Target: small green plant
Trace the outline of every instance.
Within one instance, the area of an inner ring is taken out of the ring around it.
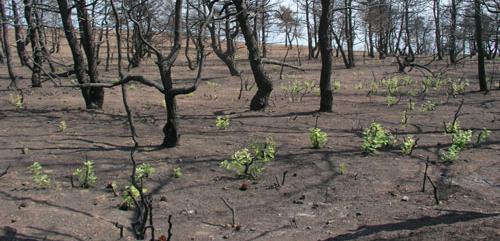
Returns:
[[[363,83],[358,83],[354,85],[354,89],[357,90],[362,90],[364,86],[363,87]]]
[[[60,132],[64,132],[67,128],[67,124],[66,121],[62,120],[58,125],[58,128]]]
[[[390,107],[394,105],[398,102],[398,100],[395,96],[391,95],[387,95],[386,98],[386,102],[388,107]]]
[[[132,84],[128,85],[127,89],[131,91],[133,91],[137,89],[137,86],[135,84]]]
[[[16,109],[20,110],[24,109],[24,99],[22,95],[14,95],[10,94],[9,102],[16,107]]]
[[[368,154],[373,153],[377,150],[392,145],[394,141],[394,139],[388,130],[387,130],[380,124],[374,121],[363,133],[363,141],[362,148],[364,153]]]
[[[488,139],[491,133],[491,131],[485,128],[483,128],[478,135],[477,140],[475,144],[477,146],[478,146],[482,143],[486,142]]]
[[[125,186],[125,190],[122,193],[122,203],[120,206],[121,209],[126,209],[124,210],[131,208],[135,206],[134,200],[138,201],[137,200],[139,197],[140,199],[140,194],[139,189],[137,189],[134,185],[130,184],[131,185]],[[147,192],[147,189],[143,188],[142,187],[142,192],[145,193]]]
[[[217,83],[210,81],[206,81],[206,82],[209,87],[210,88],[214,90],[218,88],[217,87],[221,86]]]
[[[466,89],[469,85],[469,82],[466,80],[460,81],[462,80],[458,80],[454,81],[451,81],[451,85],[449,90],[449,94],[450,94],[454,97],[456,97],[458,95],[465,93]]]
[[[422,112],[434,111],[436,108],[436,104],[433,102],[429,100],[427,101],[426,102],[422,104],[421,109]]]
[[[315,92],[317,88],[315,82],[312,80],[306,80],[302,81],[294,80],[293,81],[289,81],[287,85],[283,86],[282,85],[282,89],[287,97],[288,97],[289,101],[294,102],[301,102],[304,96],[310,93],[314,93]]]
[[[96,183],[97,179],[97,176],[95,175],[94,168],[94,162],[89,160],[84,162],[82,167],[76,169],[74,173],[73,174],[77,179],[79,183],[79,186],[84,188],[88,188],[92,186]]]
[[[232,156],[231,160],[225,160],[220,163],[220,166],[225,169],[231,171],[235,171],[239,177],[249,177],[256,178],[258,174],[262,173],[266,164],[274,160],[276,152],[276,144],[272,138],[267,138],[264,143],[254,143],[249,146],[249,148],[244,148],[235,152]]]
[[[173,172],[172,177],[176,178],[180,178],[183,175],[181,167],[175,167],[173,170]]]
[[[372,81],[370,87],[370,93],[373,94],[377,94],[379,87],[378,83],[374,81]]]
[[[33,182],[37,187],[42,188],[47,188],[49,187],[51,182],[49,177],[48,175],[44,173],[42,165],[38,162],[34,162],[31,166],[28,167],[29,172],[32,174],[32,178]]]
[[[402,127],[406,127],[406,126],[408,123],[409,118],[408,113],[408,111],[407,110],[403,110],[401,113],[400,119],[400,123]]]
[[[313,148],[318,149],[323,147],[326,143],[328,139],[328,135],[320,129],[315,127],[316,128],[311,128],[309,132],[309,138],[313,147]]]
[[[394,78],[384,79],[382,80],[382,84],[387,88],[389,95],[395,95],[399,90],[399,79],[396,77],[392,77]]]
[[[411,99],[409,99],[409,101],[407,105],[407,110],[409,111],[413,111],[415,108],[415,102]]]
[[[457,160],[459,156],[459,154],[471,140],[472,136],[472,131],[470,130],[462,130],[460,129],[453,133],[452,134],[452,144],[448,151],[442,155],[442,158],[445,163],[451,163]]]
[[[227,129],[230,125],[230,120],[229,116],[225,115],[227,116],[217,116],[216,118],[216,122],[215,124],[218,129],[222,130]]]
[[[341,85],[340,80],[334,79],[333,82],[333,89],[337,91],[340,90]]]
[[[444,127],[446,135],[447,134],[451,134],[455,133],[461,129],[460,126],[459,121],[455,121],[451,123],[444,123]]]
[[[347,165],[344,163],[340,163],[339,166],[339,174],[344,175],[347,171]]]
[[[155,168],[152,165],[145,163],[138,165],[136,169],[136,179],[140,180],[141,179],[145,179],[150,177],[155,172]]]
[[[412,137],[414,136],[409,135],[409,136],[403,138],[403,142],[401,146],[401,150],[404,155],[411,155],[416,145],[416,140]]]

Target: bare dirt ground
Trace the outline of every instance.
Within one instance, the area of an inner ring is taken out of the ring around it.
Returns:
[[[410,98],[407,94],[393,107],[386,106],[383,87],[376,95],[366,96],[374,77],[378,81],[398,68],[390,59],[362,61],[361,56],[355,69],[347,70],[336,60],[334,78],[341,81],[340,89],[334,93],[334,112],[319,116],[318,126],[330,135],[326,147],[318,150],[309,147],[308,130],[315,125],[314,111],[319,107],[319,97],[312,93],[307,94],[301,102],[290,102],[282,88],[291,80],[319,80],[320,62],[304,61],[306,72],[286,71],[285,80],[278,80],[278,68],[267,66],[276,81],[270,108],[263,112],[248,112],[249,100],[256,89],[244,91],[242,100],[237,99],[240,83],[238,78],[229,77],[226,68],[217,60],[208,60],[202,85],[192,96],[181,96],[178,101],[182,136],[180,146],[172,149],[159,149],[165,116],[161,95],[153,89],[137,84],[129,89],[130,104],[134,113],[141,147],[136,157],[139,162],[151,163],[157,171],[145,186],[154,194],[154,220],[157,235],[166,234],[168,216],[173,215],[173,240],[500,240],[500,92],[496,90],[486,94],[476,92],[475,62],[469,59],[447,72],[448,76],[469,78],[471,83],[465,94],[452,98],[446,96],[446,87],[415,98],[416,110],[410,113],[409,123],[405,128],[400,125],[400,114],[406,107]],[[129,155],[131,142],[119,88],[106,91],[104,111],[86,111],[78,89],[54,87],[51,82],[45,82],[43,88],[28,89],[30,73],[22,72],[21,86],[25,88],[25,109],[19,110],[8,100],[18,92],[8,90],[6,66],[0,66],[0,172],[10,165],[9,172],[0,179],[0,240],[121,240],[116,222],[125,226],[123,240],[135,240],[129,228],[135,212],[118,210],[121,199],[105,188],[108,182],[116,182],[121,189],[128,184],[131,166]],[[484,127],[492,131],[489,140],[479,147],[467,148],[453,165],[434,164],[429,166],[429,175],[437,185],[441,205],[435,205],[431,185],[424,194],[421,190],[426,157],[439,163],[438,151],[450,147],[451,137],[443,133],[443,121],[450,122],[462,98],[466,98],[459,122],[463,128],[476,130],[474,136]],[[277,157],[257,180],[243,180],[235,178],[234,174],[219,167],[219,163],[241,147],[270,136],[276,140],[278,149]],[[362,132],[373,120],[398,133],[399,138],[410,134],[421,140],[411,156],[403,156],[397,148],[366,156],[361,151]],[[85,159],[94,161],[98,179],[95,187],[89,189],[71,188],[69,176]],[[36,189],[26,168],[35,161],[41,162],[54,184],[48,189]],[[194,76],[180,60],[174,71],[174,79],[188,79]],[[229,115],[232,123],[228,130],[218,130],[215,126],[215,117],[224,114]],[[236,220],[242,230],[230,229],[231,213],[222,201],[223,196],[236,210]],[[158,75],[151,59],[146,66],[133,71],[154,78]],[[429,99],[438,105],[434,111],[421,112],[419,107]],[[284,171],[288,171],[285,183],[281,188],[274,188],[275,177],[281,178]],[[420,89],[421,73],[415,69],[409,75]],[[103,81],[115,78],[116,69],[108,73],[101,71]],[[173,167],[181,167],[183,175],[179,178],[172,178]],[[64,120],[68,128],[61,133],[57,125]],[[241,61],[246,77],[251,80],[248,66]],[[239,187],[244,181],[250,185],[247,191],[240,191]],[[431,67],[436,71],[445,63],[434,63]],[[345,174],[338,169],[341,164],[346,165]]]

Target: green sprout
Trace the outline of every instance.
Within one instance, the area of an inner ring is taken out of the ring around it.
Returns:
[[[315,127],[316,128],[311,128],[309,134],[309,138],[313,147],[313,148],[318,149],[323,147],[326,143],[328,139],[328,135],[320,129]]]

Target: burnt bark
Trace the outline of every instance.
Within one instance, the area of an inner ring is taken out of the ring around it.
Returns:
[[[248,53],[248,57],[250,64],[258,90],[252,99],[250,106],[250,110],[256,111],[265,109],[268,105],[268,100],[271,93],[273,89],[273,84],[270,77],[266,73],[263,66],[260,55],[258,46],[253,31],[248,22],[248,18],[249,14],[246,3],[246,0],[232,0],[235,6],[238,13],[237,20],[240,24],[240,28],[245,39],[245,43],[247,47]]]
[[[32,65],[31,67],[32,75],[31,79],[32,87],[42,87],[41,78],[41,70],[43,62],[43,54],[42,49],[40,43],[40,38],[37,24],[34,18],[33,5],[32,0],[24,0],[24,7],[25,7],[24,11],[26,22],[28,26],[28,30],[31,44],[32,52]]]
[[[480,90],[483,91],[488,91],[487,80],[486,82],[485,61],[485,53],[483,40],[482,19],[482,8],[481,4],[482,4],[480,0],[474,0],[474,11],[475,29],[475,33],[476,41],[478,56],[478,74]]]
[[[2,23],[2,30],[3,50],[5,54],[5,57],[7,65],[8,73],[11,80],[11,85],[17,87],[17,80],[16,82],[17,77],[14,70],[12,60],[12,55],[9,43],[9,36],[8,19],[6,13],[6,5],[5,0],[0,0],[0,15]]]
[[[322,12],[320,17],[319,34],[319,43],[321,55],[322,64],[320,82],[320,95],[321,93],[320,107],[319,111],[324,112],[332,112],[333,106],[333,92],[331,86],[332,64],[332,49],[330,35],[330,12],[331,4],[330,0],[321,0]]]

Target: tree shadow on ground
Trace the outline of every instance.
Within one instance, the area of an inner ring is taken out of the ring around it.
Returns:
[[[330,241],[351,240],[363,237],[382,232],[398,231],[405,230],[416,230],[420,228],[437,225],[444,224],[452,224],[460,222],[464,222],[482,218],[494,217],[500,215],[499,213],[483,213],[467,211],[443,210],[444,211],[448,211],[449,213],[440,216],[434,217],[425,217],[413,219],[409,219],[401,222],[395,223],[390,223],[378,225],[365,225],[360,227],[353,233],[342,234],[337,236],[326,239],[323,241]]]

